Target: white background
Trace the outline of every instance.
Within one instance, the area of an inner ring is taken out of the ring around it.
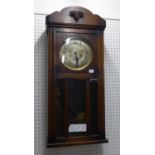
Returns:
[[[154,16],[155,12],[153,0],[129,0],[131,1],[122,0],[121,5],[121,155],[155,155],[155,148],[154,150],[155,143],[154,141],[155,137],[155,61],[155,48],[154,44],[155,38],[155,25]],[[34,123],[33,119],[34,115],[34,100],[33,96],[34,70],[33,34],[33,14],[34,12],[32,0],[20,1],[22,0],[15,0],[13,1],[2,1],[0,7],[0,17],[1,21],[0,36],[0,74],[1,72],[0,81],[0,148],[0,155],[10,155],[14,154],[19,155],[33,155],[34,149],[34,140],[33,136],[34,127]]]
[[[35,13],[49,14],[55,11],[59,11],[63,8],[69,6],[80,6],[85,7],[90,10],[94,13],[98,14],[102,17],[107,18],[118,19],[120,18],[119,13],[120,7],[119,9],[120,4],[120,0],[34,0],[35,4],[34,10],[35,8]]]

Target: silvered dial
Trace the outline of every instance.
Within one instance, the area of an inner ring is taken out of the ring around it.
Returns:
[[[59,56],[61,61],[68,69],[75,70],[81,70],[85,68],[91,63],[92,59],[92,49],[90,45],[85,40],[81,38],[77,38],[73,37],[74,38],[67,38],[65,42],[61,47],[60,49]]]

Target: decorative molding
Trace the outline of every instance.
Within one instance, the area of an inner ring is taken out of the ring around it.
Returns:
[[[84,13],[79,11],[70,11],[70,16],[73,17],[76,22],[77,23],[79,19],[84,17]]]

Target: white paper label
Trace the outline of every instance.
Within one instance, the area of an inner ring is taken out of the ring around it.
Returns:
[[[94,69],[89,69],[89,73],[91,74],[95,72]]]
[[[86,124],[70,124],[69,127],[69,131],[70,133],[75,132],[86,132],[87,128]]]

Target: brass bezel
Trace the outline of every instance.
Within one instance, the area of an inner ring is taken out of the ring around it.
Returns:
[[[89,41],[84,38],[80,37],[68,37],[65,41],[61,46],[59,52],[59,57],[61,61],[62,64],[67,68],[74,71],[79,71],[84,69],[89,66],[92,61],[93,57],[93,49],[89,42],[87,42]],[[86,64],[81,67],[76,68],[78,67],[72,67],[64,63],[63,63],[61,59],[62,59],[60,54],[62,46],[64,46],[66,43],[67,45],[70,40],[80,40],[80,41],[85,43],[91,50],[88,52],[90,52],[90,56],[89,60]]]

